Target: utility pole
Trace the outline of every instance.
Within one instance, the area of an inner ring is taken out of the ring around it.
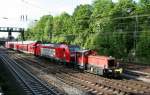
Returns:
[[[7,28],[8,32],[8,39],[9,41],[12,40],[12,29],[10,28],[11,29]]]
[[[138,26],[138,15],[136,15],[135,18],[135,25],[134,38],[134,50],[133,55],[135,58],[136,52],[136,48],[137,38]]]
[[[24,28],[23,28],[20,30],[21,34],[22,41],[26,40],[25,39],[24,34]]]

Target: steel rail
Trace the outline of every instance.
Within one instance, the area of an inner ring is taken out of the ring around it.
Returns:
[[[0,56],[4,63],[8,65],[15,73],[20,80],[25,84],[28,89],[28,94],[30,93],[32,95],[63,95],[60,93],[52,87],[50,87],[46,84],[44,83],[36,77],[26,69],[24,68],[13,60],[11,59],[6,55],[0,55]]]

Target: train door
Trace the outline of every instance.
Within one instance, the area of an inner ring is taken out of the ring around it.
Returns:
[[[40,51],[41,52],[40,48],[41,48],[40,44],[36,44],[34,47],[34,55],[36,56],[40,56],[41,55]]]

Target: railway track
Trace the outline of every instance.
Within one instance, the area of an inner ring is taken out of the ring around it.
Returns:
[[[64,74],[61,73],[55,68],[55,70],[53,70],[52,68],[54,68],[49,66],[49,69],[51,69],[51,71],[47,71],[46,73],[50,73],[51,72],[51,74],[55,75],[55,77],[57,77],[57,79],[61,80],[63,82],[72,86],[79,87],[81,88],[81,85],[78,83],[77,82],[73,81],[74,79],[71,79],[71,78],[65,79]],[[31,61],[28,60],[24,60],[20,58],[16,58],[16,59],[19,59],[18,61],[20,61],[20,62],[25,62],[29,64],[26,64],[28,66],[28,69],[31,66]],[[36,65],[36,64],[34,64],[34,67],[41,69],[39,71],[41,71],[42,68],[44,70],[45,67],[42,66],[42,65]],[[92,93],[90,91],[89,92],[86,92],[86,94],[91,95]],[[106,94],[106,95],[112,95],[112,94]],[[87,89],[82,89],[82,90],[87,90]],[[86,86],[86,88],[90,88]],[[60,74],[58,74],[59,72]],[[90,89],[92,89],[91,87]],[[46,70],[46,69],[45,69]],[[57,70],[57,71],[56,70]],[[40,72],[39,72],[40,73]],[[57,74],[56,73],[57,73]]]
[[[137,76],[140,75],[147,77],[150,77],[150,73],[143,72],[135,70],[125,69],[125,72],[129,73],[133,73],[132,74]]]
[[[150,93],[150,88],[149,83],[147,86],[147,84],[132,80],[116,80],[104,78],[102,77],[87,73],[86,74],[78,72],[79,71],[74,71],[67,68],[63,69],[62,70],[62,66],[56,65],[54,66],[49,66],[50,67],[46,72],[46,73],[50,73],[54,75],[61,80],[69,84],[77,87],[82,88],[90,93],[95,94],[100,94],[113,95],[111,94],[118,95],[131,95],[129,94],[136,95],[149,95]],[[40,64],[34,60],[25,58],[19,58],[22,60],[31,65],[33,62],[38,64],[34,64],[34,66],[40,69],[43,69],[47,67],[48,65]],[[56,68],[53,68],[54,67]],[[70,72],[72,73],[69,73]]]
[[[28,63],[30,62],[27,62],[30,60],[23,60],[23,59],[19,57],[13,56],[13,57],[16,61],[20,63],[26,68],[29,68],[27,69],[36,75],[40,78],[47,81],[47,83],[51,82],[49,83],[51,84],[57,87],[62,88],[60,87],[65,87],[66,85],[65,84],[57,83],[56,83],[57,81],[57,79],[55,79],[53,80],[46,77],[45,78],[45,74],[47,76],[49,75],[45,72],[42,72],[46,70],[45,68],[39,65],[34,64],[36,65],[34,66],[30,66],[32,65]],[[70,91],[69,91],[70,95],[89,95],[86,93],[80,94],[74,93],[74,91],[73,92],[73,94],[71,93],[70,93]],[[64,92],[64,88],[63,90],[61,89],[58,90],[62,90],[62,93],[63,91],[66,95],[69,93],[67,92]],[[72,88],[72,86],[70,86],[70,89],[68,86],[69,90],[72,90],[75,90],[73,89]],[[68,82],[66,79],[65,83],[63,80],[64,83],[68,84]],[[61,84],[58,86],[57,86],[55,85],[57,84]],[[54,84],[51,83],[52,81]],[[38,69],[39,70],[36,69],[37,67]],[[31,64],[32,62],[30,61]]]
[[[149,83],[150,83],[150,74],[148,73],[146,73],[138,71],[125,69],[123,75],[124,76],[128,78],[130,78],[142,81]]]
[[[6,54],[2,54],[4,55],[0,55],[0,57],[3,62],[3,64],[4,62],[6,66],[8,66],[11,72],[15,77],[16,78],[18,79],[21,84],[21,85],[26,93],[28,95],[64,95],[62,94],[52,87],[49,86],[40,80],[31,73],[26,69],[17,63],[13,60],[9,58]]]
[[[136,64],[132,62],[128,63],[130,62],[121,62],[122,67],[125,68],[124,71],[124,73],[122,75],[125,77],[137,80],[145,82],[150,83],[150,66],[145,66]]]

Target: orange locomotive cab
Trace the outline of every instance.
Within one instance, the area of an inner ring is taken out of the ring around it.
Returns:
[[[107,65],[108,63],[108,67],[109,68],[105,69],[105,74],[106,74],[116,77],[121,75],[123,71],[123,69],[119,66],[119,62],[116,61],[115,58],[111,57],[109,57],[108,61]]]
[[[91,55],[89,56],[88,57],[88,71],[99,75],[103,75],[104,74],[104,70],[108,68],[107,59],[108,58],[104,56],[94,55],[96,56]]]
[[[79,68],[85,70],[87,70],[89,72],[100,75],[106,75],[110,76],[111,75],[113,76],[117,74],[121,74],[122,73],[122,69],[118,67],[118,65],[115,58],[106,56],[101,56],[97,55],[97,53],[93,51],[89,50],[81,50],[77,52],[76,53],[76,61],[78,65]]]
[[[117,74],[117,76],[121,74],[122,72],[122,68],[119,68],[115,58],[111,57],[104,56],[100,56],[96,55],[98,56],[88,56],[88,70],[93,73],[100,75],[112,76],[116,76]]]

